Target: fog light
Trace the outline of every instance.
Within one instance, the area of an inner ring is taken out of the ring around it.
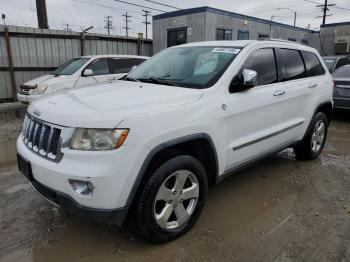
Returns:
[[[88,181],[74,180],[69,179],[69,182],[73,190],[78,194],[87,196],[91,196],[93,193],[94,187],[92,183]]]

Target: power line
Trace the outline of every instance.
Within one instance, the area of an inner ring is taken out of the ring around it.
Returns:
[[[176,7],[171,5],[165,4],[150,0],[143,0],[145,1],[160,5],[176,9],[180,10],[181,8]]]
[[[148,25],[152,24],[149,22],[148,21],[148,16],[149,16],[151,12],[146,10],[141,10],[144,12],[143,16],[145,17],[145,21],[141,23],[144,23],[145,24],[146,32],[145,30],[146,34],[146,40],[148,37]]]
[[[126,31],[126,37],[128,37],[128,30],[131,28],[128,27],[128,23],[132,21],[127,18],[129,18],[132,16],[129,16],[127,12],[123,15],[125,18],[125,27],[123,27]]]
[[[163,13],[168,12],[163,10],[162,10],[154,8],[153,8],[146,6],[137,4],[124,1],[120,0],[114,0],[114,1],[126,4],[140,7],[148,9],[157,11],[161,12],[165,12]]]
[[[140,14],[138,15],[142,14],[139,12],[127,9],[120,8],[107,5],[101,4],[95,1],[92,0],[90,0],[94,2],[87,2],[80,0],[72,0],[75,2],[81,3],[94,6],[98,6],[103,8],[116,10],[119,11],[132,12],[130,13]],[[143,20],[143,18],[137,17],[133,17],[136,19]],[[124,14],[124,12],[120,12],[120,14]]]

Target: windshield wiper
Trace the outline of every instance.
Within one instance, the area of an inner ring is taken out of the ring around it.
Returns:
[[[150,77],[152,78],[149,78],[137,79],[142,82],[158,84],[173,86],[177,86],[177,85],[171,82],[164,79],[156,78]]]
[[[131,81],[137,82],[141,82],[139,79],[127,76],[126,74],[125,77],[124,75],[121,79],[120,77],[120,80]]]

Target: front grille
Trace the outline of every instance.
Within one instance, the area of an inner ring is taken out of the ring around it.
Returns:
[[[22,135],[23,140],[26,145],[30,150],[43,157],[51,160],[56,161],[60,160],[61,155],[60,148],[60,141],[61,129],[37,119],[37,118],[27,115],[23,126]]]
[[[36,88],[32,86],[22,85],[21,85],[19,89],[19,93],[25,95],[29,95],[29,91],[32,89],[34,89]]]

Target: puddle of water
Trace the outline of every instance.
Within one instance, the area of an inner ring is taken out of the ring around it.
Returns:
[[[288,227],[288,219],[297,200],[295,192],[281,189],[280,186],[286,178],[282,173],[295,164],[288,157],[282,156],[277,159],[273,158],[245,171],[239,173],[217,185],[210,190],[206,207],[193,229],[180,239],[164,245],[154,245],[139,238],[129,232],[92,224],[73,218],[65,228],[57,230],[54,235],[54,245],[50,247],[37,248],[33,252],[34,261],[62,261],[66,260],[81,261],[158,261],[210,261],[227,253],[227,248],[231,246],[230,255],[225,260],[230,261],[233,253],[240,250],[234,250],[236,246],[240,244],[249,245],[251,238],[261,238],[260,234],[266,234],[270,231],[269,239],[278,236],[270,245],[272,250],[283,241],[287,242],[288,238],[280,239],[280,232],[284,227]]]

